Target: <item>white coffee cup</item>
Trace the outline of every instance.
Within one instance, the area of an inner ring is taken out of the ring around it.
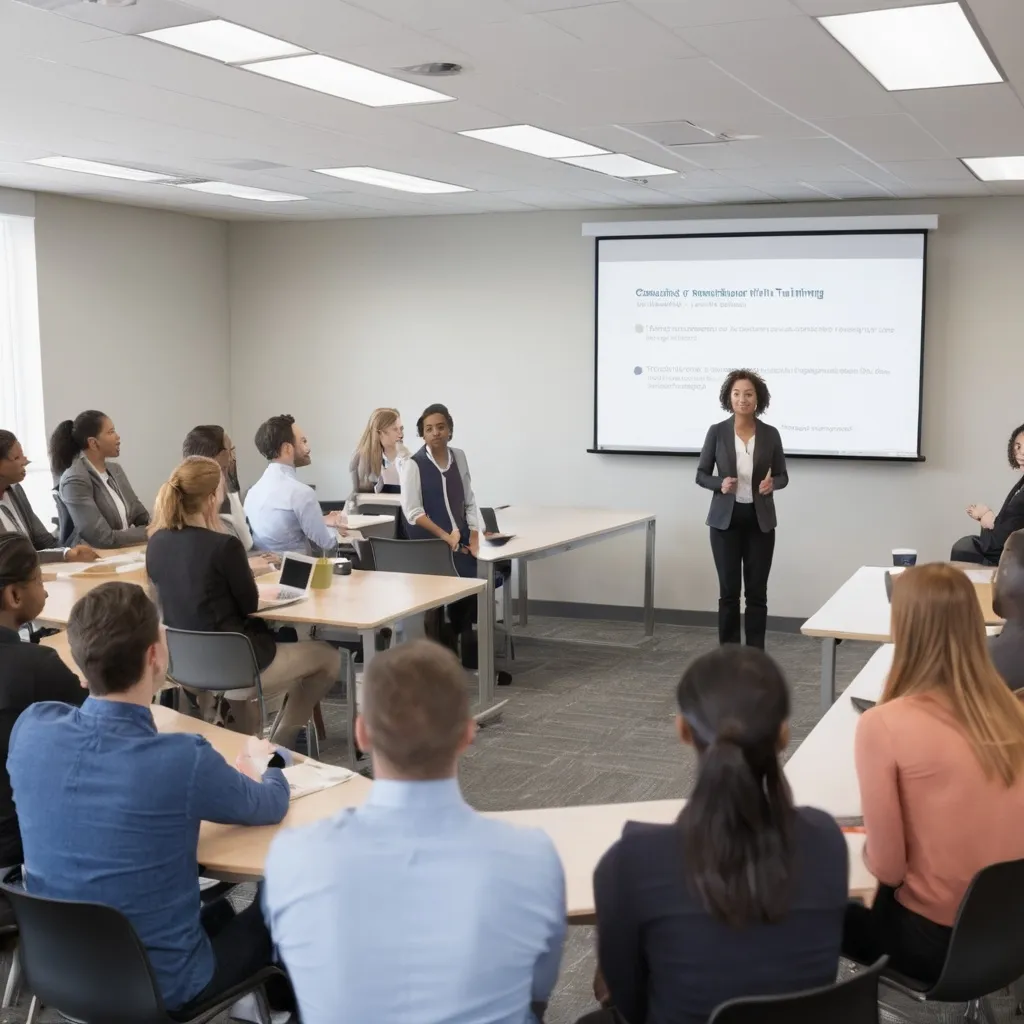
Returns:
[[[891,553],[892,555],[892,565],[899,567],[910,567],[916,565],[917,557],[917,553],[916,549],[906,548],[894,548]]]

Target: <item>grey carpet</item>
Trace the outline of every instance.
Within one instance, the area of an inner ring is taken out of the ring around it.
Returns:
[[[693,759],[677,741],[673,730],[674,688],[687,661],[717,645],[716,632],[709,628],[660,626],[654,639],[642,642],[642,628],[634,623],[547,619],[534,622],[516,642],[513,685],[497,692],[509,701],[500,721],[484,728],[462,763],[461,782],[468,802],[482,811],[661,799],[687,796],[693,781]],[[783,668],[791,685],[793,704],[791,753],[819,718],[819,643],[796,634],[769,633],[768,648]],[[547,1016],[547,1024],[569,1024],[594,1006],[591,991],[594,964],[592,928],[570,928],[558,986]],[[324,715],[329,735],[320,752],[323,760],[339,763],[346,754],[343,737],[344,704],[327,701]],[[846,686],[872,654],[875,645],[846,642],[838,647],[837,690]],[[532,635],[589,641],[584,644],[556,644],[527,638]],[[24,1019],[24,1006],[0,1015],[0,1024]],[[626,647],[596,646],[595,642],[631,645]],[[942,1019],[917,1012],[915,1019]]]

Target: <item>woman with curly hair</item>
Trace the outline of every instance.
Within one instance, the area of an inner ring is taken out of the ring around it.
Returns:
[[[696,484],[714,492],[707,521],[720,588],[718,623],[720,644],[740,643],[740,586],[745,594],[745,631],[747,646],[764,648],[767,617],[767,585],[774,551],[776,519],[773,493],[789,484],[784,451],[779,431],[759,419],[770,403],[770,392],[762,377],[750,369],[736,369],[729,374],[720,390],[720,404],[730,417],[710,427],[699,458],[696,476]]]
[[[1011,533],[1024,528],[1024,476],[1011,489],[998,514],[982,504],[972,504],[967,509],[967,514],[981,525],[980,534],[964,536],[954,543],[949,560],[987,565],[997,565],[1004,545]],[[1007,455],[1010,467],[1019,473],[1024,467],[1024,423],[1015,429],[1010,436],[1007,447]]]

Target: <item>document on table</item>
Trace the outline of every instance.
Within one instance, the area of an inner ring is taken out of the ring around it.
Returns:
[[[996,570],[995,566],[987,568],[971,569],[964,570],[966,576],[972,583],[979,584],[989,583],[993,582]]]
[[[56,570],[58,575],[65,575],[71,577],[82,577],[104,575],[113,575],[132,572],[145,568],[145,554],[141,552],[132,552],[99,559],[91,563],[62,563],[58,566],[53,566]]]
[[[289,783],[291,791],[290,798],[294,800],[344,783],[355,777],[354,773],[342,767],[329,765],[320,762],[309,760],[286,767],[282,772]]]

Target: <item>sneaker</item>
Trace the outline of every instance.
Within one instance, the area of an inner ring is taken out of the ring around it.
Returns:
[[[231,1020],[242,1022],[246,1024],[287,1024],[292,1019],[292,1015],[287,1011],[271,1011],[269,1023],[262,1019],[257,999],[254,993],[249,993],[238,1000],[232,1005],[229,1014]]]

